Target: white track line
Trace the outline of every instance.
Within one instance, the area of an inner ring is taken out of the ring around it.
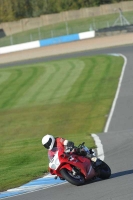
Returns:
[[[120,54],[109,54],[111,55],[118,56],[122,56],[124,59],[124,63],[123,67],[119,81],[118,87],[116,93],[112,106],[108,119],[106,125],[104,129],[104,132],[107,133],[108,131],[109,126],[112,118],[113,113],[115,108],[116,102],[118,98],[119,93],[121,85],[125,70],[127,63],[127,59],[124,55]],[[101,159],[102,160],[104,160],[105,157],[104,154],[103,146],[99,137],[95,134],[91,134],[94,140],[97,147],[97,157]]]
[[[99,137],[95,134],[91,134],[94,140],[97,147],[97,157],[101,159],[102,160],[104,160],[105,157],[104,154],[103,146]]]
[[[112,116],[115,108],[116,102],[118,98],[119,93],[121,86],[122,81],[124,74],[127,62],[127,59],[124,55],[120,54],[111,54],[117,56],[122,56],[124,59],[124,63],[123,67],[119,81],[118,87],[116,93],[112,106],[108,119],[105,127],[104,132],[107,133],[108,131],[108,130]]]

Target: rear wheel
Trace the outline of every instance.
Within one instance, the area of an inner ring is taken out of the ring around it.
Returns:
[[[68,169],[64,168],[63,169],[62,168],[60,172],[63,177],[69,182],[74,185],[78,185],[76,186],[83,185],[85,183],[85,179],[83,175],[81,173],[77,174],[78,173],[74,174],[71,170],[70,172]]]
[[[109,166],[104,162],[102,162],[102,164],[98,167],[97,171],[98,173],[98,177],[102,179],[108,179],[111,175],[111,170]]]

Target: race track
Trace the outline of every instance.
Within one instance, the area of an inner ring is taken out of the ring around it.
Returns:
[[[133,200],[133,161],[132,157],[133,139],[133,45],[129,45],[131,46],[116,47],[105,49],[95,50],[69,54],[61,56],[61,58],[75,57],[88,55],[107,54],[122,54],[127,58],[127,62],[119,94],[111,120],[108,128],[106,132],[98,134],[100,138],[103,145],[105,156],[105,162],[108,163],[112,170],[112,174],[110,179],[102,181],[102,180],[95,181],[82,186],[74,186],[69,183],[66,183],[61,185],[22,195],[8,198],[14,200]],[[58,59],[60,58],[60,56],[55,56],[53,57],[41,58],[36,60],[36,59],[24,62],[28,62],[32,63]],[[0,67],[4,67],[9,66],[9,64],[2,64]],[[11,66],[15,66],[15,63],[12,63]],[[23,61],[19,63],[24,63]]]

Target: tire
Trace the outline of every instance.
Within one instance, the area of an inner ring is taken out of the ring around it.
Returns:
[[[73,173],[65,168],[64,168],[60,170],[60,172],[63,177],[64,178],[69,182],[74,185],[78,185],[76,186],[83,185],[85,183],[85,179],[83,175],[82,174],[74,175],[73,174]]]
[[[104,162],[102,162],[102,163],[97,170],[97,171],[99,175],[96,177],[98,177],[104,180],[105,179],[109,179],[109,178],[111,175],[111,170],[109,166]]]

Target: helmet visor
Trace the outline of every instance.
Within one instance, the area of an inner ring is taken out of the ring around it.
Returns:
[[[52,140],[53,139],[49,138],[48,142],[44,144],[44,146],[46,149],[50,149],[49,148],[52,142]]]

